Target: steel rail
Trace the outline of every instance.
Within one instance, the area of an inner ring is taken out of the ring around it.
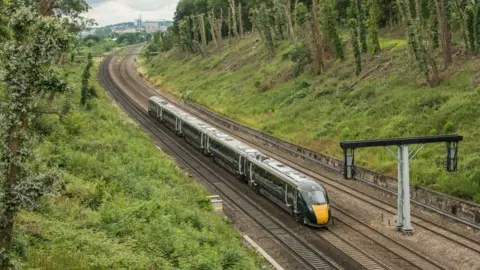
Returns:
[[[156,137],[160,140],[179,158],[195,171],[219,190],[224,196],[228,198],[251,218],[252,218],[276,239],[294,254],[304,262],[302,263],[313,269],[343,269],[341,266],[291,231],[249,198],[242,194],[234,191],[234,187],[211,169],[196,157],[194,155],[190,155],[183,145],[170,138],[171,136],[158,127],[156,123],[151,121],[148,114],[136,105],[132,98],[121,91],[118,86],[109,78],[107,69],[111,59],[112,58],[108,58],[102,65],[101,72],[102,83],[108,89],[118,102],[125,106],[125,109]],[[205,170],[211,175],[205,177]],[[198,164],[196,166],[191,163]],[[204,168],[203,172],[200,168]]]
[[[480,241],[469,238],[450,229],[430,221],[416,214],[412,214],[415,218],[411,222],[425,229],[443,237],[448,240],[474,251],[480,254]],[[288,160],[289,163],[295,163],[294,167],[299,166],[304,173],[334,188],[339,189],[336,185],[340,185],[350,190],[354,190],[355,192],[348,191],[344,189],[340,189],[342,192],[346,192],[358,199],[389,213],[396,214],[396,209],[387,209],[387,208],[371,202],[373,200],[390,207],[394,207],[393,205],[367,193],[350,187],[342,183],[334,182],[326,176],[312,170],[301,164],[294,161]],[[150,91],[152,95],[159,95],[171,102],[181,107],[176,101],[172,101],[169,97],[154,90],[137,76],[138,78],[133,77],[132,74],[127,73],[130,79],[134,80],[146,87]],[[209,115],[213,118],[222,121],[228,122],[233,126],[245,126],[219,116],[195,104],[187,104]],[[293,153],[299,156],[299,153],[284,147],[267,139],[260,137],[253,133],[246,132],[251,135],[258,138],[267,140],[268,142]],[[397,194],[388,189],[374,184],[367,180],[358,179],[378,189],[380,189],[393,195]],[[218,127],[221,126],[200,115],[195,115],[198,117]],[[243,140],[253,144],[265,150],[265,147],[257,143],[242,138]],[[442,232],[438,232],[442,230],[455,235],[456,239],[446,235]],[[307,156],[303,156],[305,160],[309,158],[312,162],[321,163]],[[355,193],[360,192],[363,196],[367,196],[369,200],[362,198]],[[276,154],[274,154],[275,158],[282,160],[286,160],[286,158],[280,157]],[[322,163],[322,164],[338,171],[335,167]],[[422,204],[424,203],[417,202],[417,204],[429,208],[429,206]],[[141,90],[146,98],[149,94]],[[430,210],[439,211],[438,209],[434,208]],[[477,246],[472,247],[471,243],[473,243]],[[432,225],[438,228],[439,229],[432,228]],[[452,216],[453,220],[458,217]],[[252,128],[246,127],[247,130]],[[329,180],[329,183],[324,182]],[[276,140],[283,141],[281,139]],[[447,213],[441,212],[443,214]]]

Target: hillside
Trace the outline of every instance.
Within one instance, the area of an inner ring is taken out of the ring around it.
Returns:
[[[309,65],[299,77],[294,76],[295,65],[290,56],[299,51],[290,41],[277,41],[275,57],[269,57],[259,35],[251,34],[239,39],[228,40],[222,49],[214,50],[211,45],[206,56],[191,54],[174,49],[145,61],[139,70],[148,79],[163,90],[192,100],[229,118],[284,139],[341,158],[340,140],[457,133],[465,137],[459,148],[459,173],[449,174],[442,168],[445,161],[445,148],[444,144],[428,145],[422,150],[411,164],[411,178],[413,184],[426,186],[462,198],[480,202],[480,146],[476,139],[480,133],[480,112],[478,108],[480,97],[480,58],[465,56],[463,52],[454,47],[454,63],[448,70],[440,70],[441,85],[430,89],[414,64],[410,64],[403,29],[383,32],[379,41],[383,51],[377,56],[366,54],[362,56],[363,72],[355,77],[355,62],[350,46],[346,46],[345,60],[330,61],[326,72],[318,76],[313,76]],[[356,160],[361,165],[396,176],[397,162],[383,149],[370,149],[356,150]]]
[[[28,165],[35,171],[52,173],[57,176],[54,180],[50,192],[30,208],[23,208],[15,219],[14,261],[18,266],[33,269],[135,269],[139,268],[160,269],[260,269],[257,256],[243,246],[239,236],[221,216],[213,213],[205,189],[182,172],[173,160],[155,147],[148,135],[105,95],[95,79],[98,68],[98,61],[92,69],[90,83],[94,86],[98,97],[88,102],[88,106],[80,106],[80,78],[85,65],[84,61],[78,61],[69,68],[69,81],[74,88],[71,111],[62,122],[56,115],[43,115],[34,125],[37,135],[34,144],[35,159]],[[60,107],[65,101],[66,96],[61,96],[51,105],[52,109]]]

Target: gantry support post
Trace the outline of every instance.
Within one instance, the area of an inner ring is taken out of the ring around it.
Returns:
[[[341,141],[340,144],[344,152],[344,167],[342,171],[344,178],[349,179],[355,179],[354,151],[356,148],[369,147],[374,147],[383,146],[398,162],[398,181],[397,204],[397,217],[396,226],[398,231],[407,232],[412,232],[410,204],[409,162],[422,148],[426,143],[432,143],[447,142],[447,156],[446,169],[450,172],[457,172],[458,146],[458,142],[463,140],[463,136],[457,135],[435,135],[433,136],[424,136],[401,138],[373,139],[371,140]],[[398,147],[398,156],[388,147],[394,145]],[[409,153],[409,144],[419,144],[412,151],[412,153]]]
[[[410,159],[408,145],[398,145],[398,185],[397,208],[397,230],[405,232],[411,232],[413,229],[411,224],[410,201],[410,195],[409,172],[409,161]]]

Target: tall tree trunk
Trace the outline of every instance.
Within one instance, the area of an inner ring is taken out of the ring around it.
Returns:
[[[462,38],[464,40],[465,48],[467,51],[471,53],[473,51],[471,47],[470,49],[469,42],[469,41],[467,37],[468,36],[467,31],[466,19],[466,15],[463,8],[461,6],[461,2],[460,4],[459,0],[454,0],[454,4],[455,6],[456,12],[459,16],[460,19],[459,22]]]
[[[210,30],[213,42],[214,42],[216,47],[218,48],[217,37],[216,39],[215,23],[214,12],[212,8],[212,11],[207,12],[207,17],[209,21],[210,26]]]
[[[15,189],[21,177],[21,168],[19,165],[22,160],[22,155],[21,151],[23,143],[21,133],[25,132],[28,124],[27,113],[18,109],[13,112],[16,120],[11,122],[11,126],[8,132],[6,144],[6,148],[3,153],[2,159],[6,164],[4,189],[5,194],[2,202],[4,209],[3,216],[0,217],[0,259],[4,252],[8,254],[12,252],[13,231],[14,218],[18,208]],[[0,261],[0,269],[9,269],[8,261]],[[18,102],[26,103],[25,97],[20,97]],[[19,106],[16,108],[24,108],[27,106]]]
[[[237,18],[238,16],[239,30],[239,35],[242,36],[244,35],[243,16],[241,4],[241,1],[239,1],[238,4],[238,14]]]
[[[318,22],[316,14],[317,14],[318,10],[318,0],[313,0],[312,3],[312,11],[309,20],[312,33],[312,48],[315,53],[314,62],[314,68],[315,74],[321,74],[324,70],[324,63],[323,50],[321,44],[320,36],[320,32],[318,26]]]
[[[292,20],[294,32],[295,32],[295,31],[296,27],[295,29],[297,23],[296,20],[296,14],[297,10],[296,10],[298,2],[298,0],[295,0],[294,4],[294,8],[291,13],[292,15]]]
[[[200,14],[198,15],[197,15],[199,20],[199,24],[201,35],[202,43],[204,48],[208,47],[207,46],[206,30],[205,25],[204,18],[204,14]]]
[[[440,27],[441,44],[443,55],[445,68],[451,65],[452,61],[451,50],[451,40],[450,27],[447,16],[447,12],[449,12],[445,10],[445,0],[435,0],[436,6],[437,15]]]
[[[312,31],[312,48],[315,53],[314,62],[313,60],[315,74],[321,74],[323,71],[325,67],[323,61],[323,52],[322,47],[320,43],[320,39],[319,34],[318,25],[317,21],[313,15],[311,15],[309,19],[310,25],[310,27]]]
[[[216,20],[215,29],[217,36],[217,41],[221,47],[222,44],[222,40],[223,40],[222,34],[223,16],[223,9],[220,9],[220,15]]]
[[[365,12],[364,8],[362,4],[362,0],[357,0],[357,4],[358,18],[357,17],[359,28],[360,28],[359,35],[360,33],[360,38],[361,52],[366,53],[368,49],[367,44],[367,40],[366,35],[367,35],[366,31],[365,18]]]
[[[285,0],[285,7],[284,5],[286,18],[287,28],[288,34],[290,38],[294,44],[296,43],[296,39],[293,27],[292,19],[291,4],[291,0]]]
[[[415,7],[416,19],[418,23],[420,23],[421,17],[421,5],[420,1],[422,0],[415,0]]]
[[[238,36],[237,24],[236,13],[236,8],[235,1],[233,0],[229,0],[230,4],[231,12],[231,17],[233,30],[233,34],[236,36]]]

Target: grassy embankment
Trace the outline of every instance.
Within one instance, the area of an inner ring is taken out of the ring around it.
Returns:
[[[453,67],[441,72],[442,84],[435,88],[428,88],[417,70],[409,65],[405,40],[387,34],[380,39],[383,50],[378,57],[364,56],[362,76],[372,69],[372,74],[361,80],[354,75],[354,61],[351,51],[346,52],[347,60],[333,62],[325,73],[319,76],[312,76],[309,70],[297,78],[293,76],[294,63],[287,57],[294,47],[285,41],[277,45],[275,58],[269,60],[261,40],[256,36],[249,36],[231,46],[225,46],[223,51],[212,53],[205,57],[198,55],[189,55],[174,50],[155,57],[141,68],[141,72],[157,86],[178,96],[187,96],[194,101],[230,118],[279,137],[338,157],[342,155],[339,145],[340,140],[454,133],[464,135],[464,140],[460,145],[460,173],[449,174],[442,168],[445,161],[445,148],[443,144],[429,145],[423,149],[411,164],[412,183],[425,186],[466,199],[480,202],[480,146],[477,139],[480,134],[480,112],[478,108],[480,97],[480,60],[455,57]],[[396,176],[396,161],[383,149],[370,149],[356,150],[356,160],[362,165]]]
[[[92,72],[91,84],[95,86],[99,97],[91,102],[90,110],[80,106],[80,77],[85,64],[84,60],[71,68],[69,80],[75,87],[72,111],[62,123],[57,116],[42,116],[35,126],[40,135],[35,144],[36,157],[31,166],[38,171],[54,171],[61,176],[54,192],[40,201],[34,209],[23,209],[16,218],[15,235],[16,262],[32,269],[230,269],[259,269],[259,258],[243,246],[238,234],[218,215],[213,213],[204,188],[190,179],[186,174],[180,170],[172,159],[157,149],[149,137],[104,94],[95,79],[98,62]],[[61,104],[64,98],[59,98],[54,106]]]

